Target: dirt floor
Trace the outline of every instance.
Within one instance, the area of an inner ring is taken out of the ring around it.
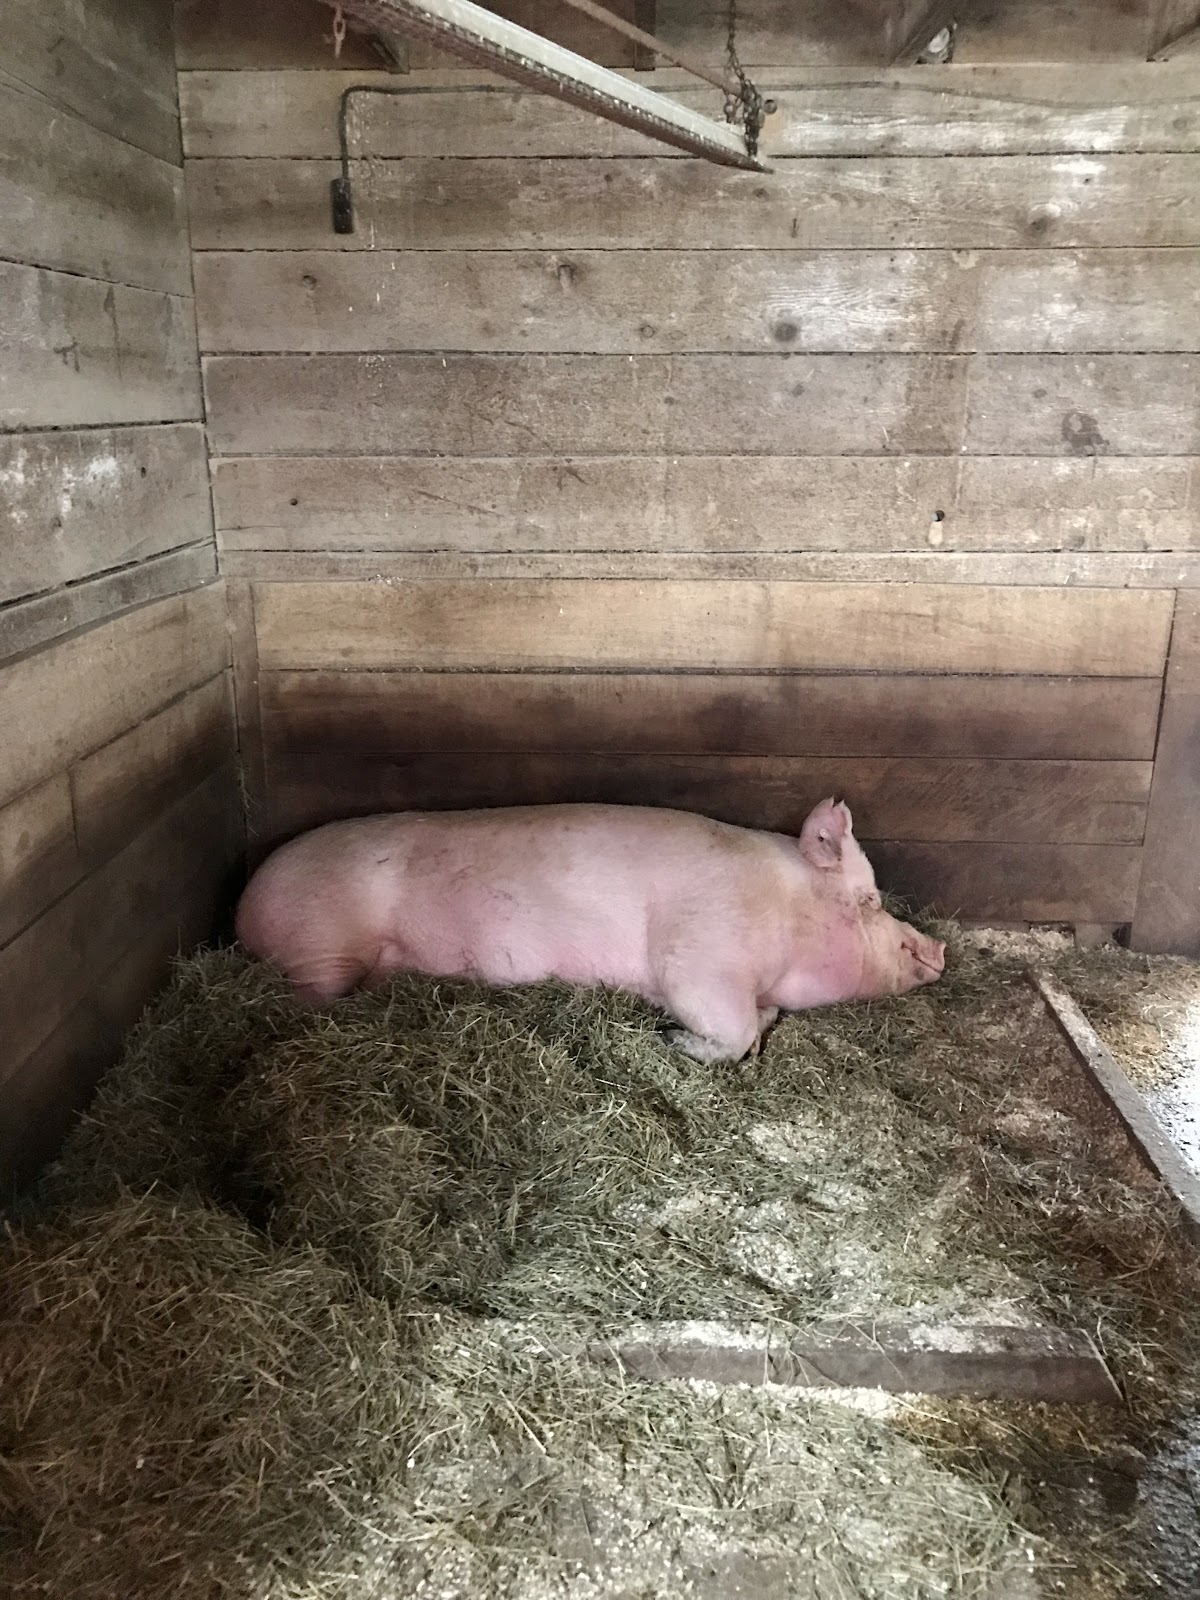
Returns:
[[[37,1194],[12,1210],[0,1261],[0,1592],[91,1600],[285,1599],[633,1600],[637,1597],[1053,1597],[1200,1596],[1200,1253],[1069,1052],[1025,975],[1031,963],[1051,967],[1149,1097],[1185,1123],[1200,1050],[1200,967],[1104,949],[1080,954],[1060,935],[964,934],[952,928],[944,982],[904,999],[784,1018],[756,1062],[702,1068],[669,1050],[649,1009],[619,996],[544,988],[498,994],[417,979],[302,1015],[272,975],[225,951],[184,962]],[[1068,1406],[629,1378],[571,1352],[584,1341],[660,1320],[790,1329],[842,1317],[866,1324],[898,1318],[932,1327],[1047,1326],[1093,1337],[1121,1388],[1121,1405]]]

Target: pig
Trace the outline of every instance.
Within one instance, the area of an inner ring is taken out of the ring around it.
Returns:
[[[936,980],[944,968],[944,945],[884,912],[871,866],[854,836],[847,805],[829,798],[808,814],[798,838],[737,827],[689,813],[636,806],[573,804],[437,813],[398,813],[330,823],[291,840],[268,858],[250,880],[237,910],[236,933],[248,952],[281,968],[300,1001],[317,1005],[405,969],[508,986],[552,979],[632,991],[666,1012],[680,1025],[669,1036],[674,1044],[701,1062],[734,1061],[756,1052],[779,1012],[905,992]]]

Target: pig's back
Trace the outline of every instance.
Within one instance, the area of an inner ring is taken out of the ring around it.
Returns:
[[[650,948],[656,921],[702,915],[748,900],[789,842],[682,812],[639,807],[565,805],[438,813],[404,813],[329,824],[283,846],[261,867],[239,907],[238,934],[255,953],[279,956],[280,944],[353,946],[367,966],[448,974],[472,971],[494,982],[524,982],[554,976],[569,982],[613,984],[652,994]]]

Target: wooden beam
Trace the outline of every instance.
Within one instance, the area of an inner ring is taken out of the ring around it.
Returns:
[[[1148,1166],[1158,1176],[1178,1204],[1190,1235],[1200,1241],[1200,1173],[1187,1163],[1163,1129],[1145,1101],[1072,999],[1048,974],[1040,973],[1032,979],[1073,1053],[1122,1122],[1131,1143]]]
[[[1137,907],[1131,935],[1132,947],[1140,951],[1200,956],[1200,594],[1190,591],[1177,594],[1167,667]]]
[[[631,1329],[611,1341],[591,1341],[587,1346],[588,1360],[617,1367],[625,1376],[653,1380],[680,1378],[728,1384],[871,1388],[886,1392],[1066,1403],[1119,1403],[1121,1395],[1094,1343],[1087,1335],[1068,1335],[1049,1328],[942,1323],[929,1325],[864,1321],[828,1322],[797,1331],[777,1331],[762,1325],[743,1327],[715,1323],[657,1324]]]
[[[887,65],[912,63],[939,30],[950,23],[961,8],[959,0],[896,0],[851,0],[851,4],[873,27],[882,62]]]
[[[716,163],[756,171],[769,170],[746,149],[745,140],[733,125],[717,122],[492,13],[468,0],[342,0],[342,9],[383,32],[408,34],[528,87]]]

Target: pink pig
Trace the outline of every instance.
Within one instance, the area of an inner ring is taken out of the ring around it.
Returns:
[[[320,1003],[401,970],[472,976],[500,986],[550,979],[625,989],[668,1011],[682,1026],[670,1036],[688,1054],[701,1061],[738,1060],[757,1046],[780,1011],[907,992],[937,979],[944,967],[944,946],[883,911],[870,864],[855,839],[848,807],[828,799],[810,813],[798,838],[735,827],[689,813],[629,806],[565,805],[443,813],[401,813],[331,823],[284,844],[255,873],[238,907],[237,934],[248,951],[281,967],[301,1000]]]

